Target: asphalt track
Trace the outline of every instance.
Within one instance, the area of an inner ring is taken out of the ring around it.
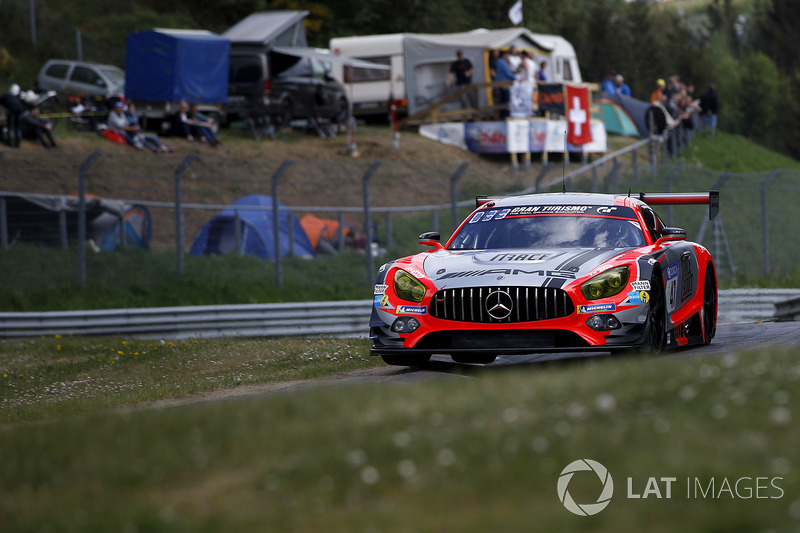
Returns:
[[[728,324],[719,325],[715,337],[710,345],[706,346],[664,351],[663,357],[689,357],[712,356],[748,349],[800,345],[800,322],[761,322],[757,323]],[[386,371],[369,376],[360,376],[356,378],[345,378],[345,380],[376,382],[392,382],[451,376],[460,378],[469,377],[469,367],[488,369],[494,367],[502,367],[573,361],[583,358],[610,356],[609,352],[567,352],[563,353],[533,353],[528,355],[500,356],[495,362],[488,365],[468,365],[454,363],[448,356],[434,356],[425,368],[386,366]]]

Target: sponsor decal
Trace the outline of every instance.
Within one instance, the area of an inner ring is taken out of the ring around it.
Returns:
[[[601,304],[579,305],[578,308],[578,313],[581,314],[600,312],[616,311],[616,303],[605,303]]]
[[[476,213],[470,220],[469,222],[470,224],[478,222],[482,217],[483,217],[484,213],[483,211]]]
[[[483,222],[490,221],[496,215],[498,211],[494,210],[492,210],[486,212],[483,218]]]
[[[495,217],[495,220],[499,220],[505,218],[506,216],[510,211],[510,209],[503,209],[502,211],[501,209]]]
[[[387,286],[386,284],[376,284],[374,288],[374,295],[382,295],[385,293]]]
[[[425,277],[425,274],[421,272],[415,268],[411,267],[410,267],[405,269],[405,270],[413,276],[419,279]]]
[[[678,283],[679,267],[678,263],[676,263],[667,267],[667,278],[665,290],[667,301],[667,310],[670,314],[675,310],[678,304],[677,300],[678,296]]]
[[[388,295],[384,294],[382,295],[378,295],[374,296],[374,307],[381,309],[390,309],[393,307],[389,303]]]
[[[575,273],[566,271],[536,270],[529,271],[520,269],[489,269],[485,270],[478,270],[459,272],[448,273],[436,279],[438,281],[445,279],[456,278],[473,277],[487,275],[528,275],[544,277],[550,277],[568,279],[575,279]]]
[[[518,261],[531,262],[540,262],[550,256],[550,254],[538,253],[501,253],[492,257],[489,261],[506,262],[514,262]]]
[[[633,289],[637,291],[647,291],[651,288],[649,280],[642,280],[638,281],[635,281],[631,283]]]
[[[416,306],[398,305],[396,309],[398,314],[413,314],[422,315],[427,313],[427,310],[425,306]]]
[[[635,304],[641,304],[649,302],[649,293],[646,291],[633,291],[628,293],[627,294],[628,298],[626,303]]]
[[[597,209],[597,213],[602,214],[610,214],[617,210],[617,207],[598,207]]]
[[[538,206],[522,206],[511,209],[510,214],[512,216],[535,214],[551,214],[555,213],[560,214],[567,213],[571,214],[576,213],[581,214],[592,208],[591,206],[581,205],[542,205]]]

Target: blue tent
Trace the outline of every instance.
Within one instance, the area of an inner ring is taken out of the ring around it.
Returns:
[[[217,255],[229,253],[241,253],[271,260],[275,260],[274,230],[272,207],[272,198],[264,195],[251,195],[240,199],[205,224],[199,231],[194,240],[190,251],[191,255]],[[291,254],[296,256],[315,257],[316,254],[298,218],[278,202],[280,215],[279,232],[281,258]],[[237,206],[264,206],[264,210],[244,209],[236,209]],[[239,223],[239,247],[237,250],[237,241],[236,218],[238,213]]]
[[[203,30],[187,30],[153,29],[128,34],[126,56],[126,96],[135,100],[170,102],[186,101],[208,103],[226,103],[228,94],[228,76],[230,57],[230,40]]]

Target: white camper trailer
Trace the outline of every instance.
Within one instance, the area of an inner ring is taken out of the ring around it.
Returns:
[[[394,98],[400,108],[405,108],[405,88],[404,43],[406,34],[387,34],[367,36],[335,38],[330,40],[329,46],[334,55],[348,56],[383,65],[390,66],[389,70],[382,70],[359,68],[351,68],[343,64],[333,64],[332,77],[349,88],[353,111],[356,115],[387,114],[390,99]]]
[[[581,83],[582,79],[574,48],[565,38],[556,35],[536,34],[523,27],[495,30],[476,30],[469,32],[446,34],[415,34],[411,33],[335,38],[330,41],[330,48],[334,53],[391,66],[391,71],[371,71],[367,69],[351,69],[337,64],[332,71],[334,78],[350,87],[354,113],[362,115],[386,113],[390,98],[394,98],[402,112],[412,114],[427,107],[447,95],[445,83],[451,62],[455,60],[455,51],[461,49],[474,66],[473,83],[492,81],[488,67],[490,51],[515,46],[520,50],[528,50],[538,66],[543,59],[546,63],[545,75],[548,81]],[[479,105],[486,105],[490,93],[486,91],[479,95]],[[451,102],[452,109],[458,107],[458,102]]]

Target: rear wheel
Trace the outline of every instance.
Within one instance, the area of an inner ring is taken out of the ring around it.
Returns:
[[[384,362],[387,364],[395,366],[406,366],[419,367],[423,366],[429,362],[431,357],[430,355],[406,354],[382,354],[381,356]]]
[[[646,348],[651,353],[658,354],[663,351],[665,344],[665,330],[666,318],[665,297],[662,278],[660,273],[655,273],[651,280],[651,285],[649,307],[647,319],[647,328],[648,332]]]
[[[703,316],[703,344],[708,345],[715,335],[717,316],[717,289],[715,271],[712,265],[708,265],[705,278],[704,291]]]

